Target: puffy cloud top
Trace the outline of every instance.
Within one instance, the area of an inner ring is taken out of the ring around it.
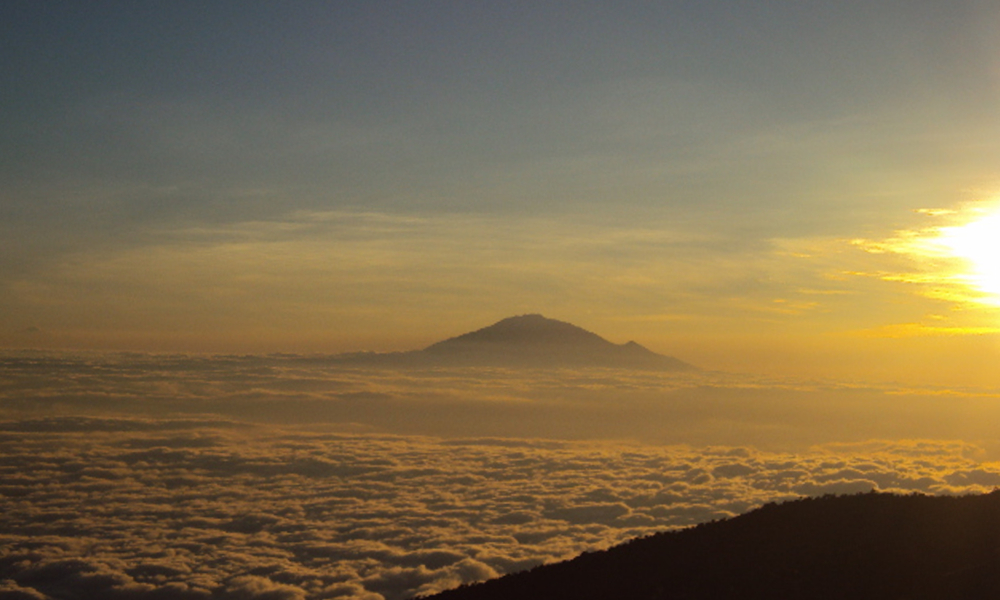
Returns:
[[[761,503],[811,494],[855,492],[872,489],[940,493],[984,491],[1000,481],[998,469],[967,457],[974,448],[958,443],[903,442],[819,449],[801,454],[766,453],[749,448],[632,445],[490,438],[449,439],[363,434],[329,434],[290,429],[221,427],[219,422],[92,419],[7,421],[0,436],[0,508],[5,516],[0,534],[0,590],[9,598],[183,598],[282,599],[333,598],[398,599],[439,590],[560,559],[656,531],[734,515]]]

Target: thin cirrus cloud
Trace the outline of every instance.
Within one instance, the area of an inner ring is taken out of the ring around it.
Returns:
[[[711,333],[738,322],[746,328],[773,327],[778,314],[822,315],[830,297],[821,292],[842,290],[844,284],[824,277],[831,265],[792,255],[801,242],[728,238],[722,233],[700,232],[684,220],[636,226],[616,219],[527,217],[515,219],[468,215],[404,216],[373,212],[299,211],[280,219],[148,230],[142,244],[74,252],[71,261],[41,262],[33,271],[9,280],[8,298],[20,306],[22,320],[49,323],[64,346],[82,345],[86,336],[112,347],[118,344],[142,345],[135,335],[161,340],[159,349],[266,350],[287,346],[318,350],[359,350],[381,335],[389,349],[406,349],[443,335],[435,321],[446,310],[453,321],[481,327],[480,313],[529,313],[538,304],[573,315],[583,306],[613,315],[621,305],[631,306],[639,318],[656,321],[667,303],[681,333]],[[400,338],[399,331],[408,331],[412,339]],[[247,340],[255,334],[261,339],[254,345]],[[623,326],[612,318],[609,327]]]

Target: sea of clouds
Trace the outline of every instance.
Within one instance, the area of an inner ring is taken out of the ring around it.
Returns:
[[[650,533],[739,514],[766,502],[811,495],[882,490],[952,494],[988,491],[1000,483],[1000,465],[992,462],[988,439],[932,437],[871,441],[872,416],[896,415],[897,422],[882,423],[883,432],[935,431],[926,418],[937,416],[941,433],[980,432],[981,420],[964,418],[975,409],[989,410],[996,397],[964,391],[924,391],[788,384],[710,375],[675,376],[615,372],[374,371],[299,357],[171,357],[140,355],[46,355],[17,353],[4,356],[0,401],[0,598],[335,598],[402,599],[565,558]],[[778,439],[777,448],[749,443],[757,439]],[[794,411],[788,403],[802,399],[811,403]],[[852,417],[861,433],[850,437]]]

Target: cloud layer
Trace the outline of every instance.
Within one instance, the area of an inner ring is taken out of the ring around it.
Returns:
[[[805,495],[883,490],[947,493],[981,492],[1000,485],[1000,466],[988,461],[995,455],[996,395],[987,390],[919,389],[766,379],[710,373],[664,374],[597,369],[520,371],[496,369],[381,370],[348,365],[325,356],[212,356],[14,352],[0,358],[0,598],[359,598],[395,600],[500,575],[657,531],[738,514],[762,503]]]
[[[0,510],[5,515],[0,536],[0,590],[10,598],[209,598],[403,598],[530,567],[660,530],[738,514],[764,502],[806,495],[859,492],[873,489],[941,493],[979,492],[1000,484],[1000,468],[976,460],[977,448],[963,443],[905,442],[832,446],[800,454],[761,452],[751,448],[630,445],[490,438],[449,439],[365,434],[336,434],[192,420],[53,418],[4,422],[0,428]]]
[[[606,369],[518,370],[482,368],[407,370],[364,368],[325,356],[206,356],[126,354],[48,354],[17,352],[1,355],[0,418],[31,420],[55,415],[70,416],[189,418],[293,425],[322,424],[329,430],[451,437],[534,437],[580,440],[628,440],[659,444],[748,445],[771,450],[801,450],[820,443],[862,442],[871,439],[961,439],[982,443],[993,452],[995,433],[991,425],[1000,419],[1000,393],[991,389],[913,387],[752,377],[713,373],[659,373]]]

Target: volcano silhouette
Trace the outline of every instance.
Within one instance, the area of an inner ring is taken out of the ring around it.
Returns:
[[[696,368],[675,358],[658,354],[632,341],[622,344],[615,344],[596,334],[569,323],[547,318],[539,314],[529,314],[507,318],[487,327],[438,342],[422,350],[405,354],[408,359],[421,362],[460,365],[544,367],[561,366],[593,366],[666,370],[692,370]]]
[[[393,367],[431,367],[492,366],[518,368],[600,367],[668,371],[694,371],[698,368],[678,359],[653,352],[633,341],[617,345],[596,334],[569,323],[547,318],[539,314],[529,314],[507,318],[487,327],[438,342],[421,350],[386,353],[363,352],[337,355],[335,361]]]

